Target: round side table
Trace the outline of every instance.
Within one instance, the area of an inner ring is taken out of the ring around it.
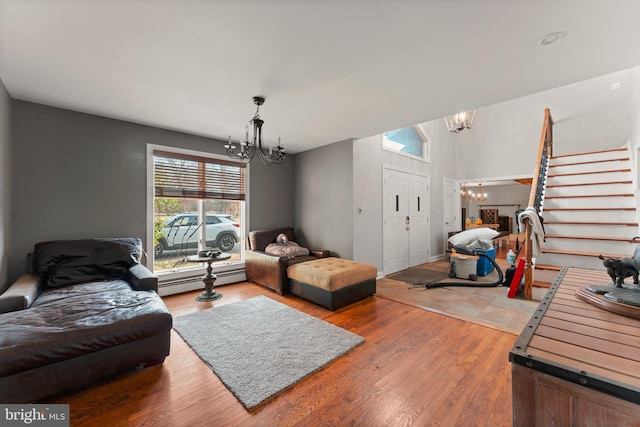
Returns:
[[[212,271],[212,263],[220,261],[227,260],[232,256],[228,253],[219,253],[219,256],[204,256],[194,255],[187,257],[187,262],[200,263],[207,263],[206,274],[202,278],[205,288],[204,292],[195,299],[198,301],[213,301],[222,298],[223,295],[213,289],[217,277]]]

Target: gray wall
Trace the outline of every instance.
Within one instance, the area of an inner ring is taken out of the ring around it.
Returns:
[[[2,81],[0,79],[0,294],[9,285],[8,278],[9,274],[8,263],[8,254],[10,253],[11,231],[11,208],[12,204],[11,189],[11,124],[12,106],[10,97]]]
[[[12,240],[9,254],[9,275],[12,280],[27,270],[26,256],[36,242],[47,240],[99,237],[136,236],[146,241],[147,219],[146,204],[146,144],[151,143],[216,153],[223,153],[222,142],[207,138],[21,101],[13,100],[13,150],[12,155],[13,173]],[[251,167],[249,180],[260,183],[249,189],[250,215],[255,215],[257,226],[273,224],[274,206],[285,206],[283,210],[277,210],[278,220],[287,223],[293,222],[291,193],[292,166],[273,173],[273,168]]]
[[[287,161],[282,165],[267,166],[261,160],[257,158],[251,162],[249,176],[249,190],[250,197],[248,209],[249,224],[247,231],[292,226],[294,222],[294,179],[293,179],[295,155],[287,155]]]
[[[298,240],[304,245],[313,249],[326,249],[331,251],[333,255],[353,260],[353,225],[352,221],[353,203],[353,159],[352,142],[349,140],[313,149],[296,155],[294,168],[295,190],[295,225]]]

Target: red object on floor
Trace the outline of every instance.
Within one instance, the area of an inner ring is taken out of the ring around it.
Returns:
[[[525,264],[525,260],[520,257],[517,268],[512,280],[508,294],[508,298],[514,298],[517,293],[518,287],[522,278],[523,273]]]

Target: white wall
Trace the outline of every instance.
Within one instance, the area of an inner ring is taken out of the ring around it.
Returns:
[[[383,203],[382,190],[383,186],[382,171],[383,153],[381,149],[381,140],[380,135],[353,141],[353,250],[353,260],[369,263],[375,265],[379,271],[383,271],[383,260],[382,251],[383,231],[382,227],[383,215]]]
[[[615,73],[509,101],[477,109],[473,129],[456,134],[447,132],[443,118],[419,124],[431,143],[431,163],[423,163],[381,150],[381,135],[354,140],[353,195],[353,259],[374,264],[382,271],[382,164],[390,164],[416,170],[430,175],[431,187],[431,258],[444,252],[443,216],[441,207],[443,202],[442,183],[444,177],[459,180],[492,180],[532,176],[544,117],[544,109],[548,107],[555,121],[555,154],[597,150],[623,146],[629,140],[633,121],[636,147],[640,145],[638,124],[640,113],[637,106],[640,93],[640,79],[636,68]],[[620,89],[612,91],[610,85],[615,82],[620,82]]]
[[[631,102],[630,115],[630,136],[629,141],[633,163],[636,167],[636,171],[640,171],[638,164],[639,159],[638,152],[640,148],[640,102]],[[632,99],[636,100],[640,99],[640,67],[632,70],[631,83]],[[636,189],[640,186],[638,177],[636,175],[635,179]]]
[[[476,220],[479,218],[479,208],[498,209],[500,216],[508,216],[515,220],[515,211],[518,209],[523,209],[527,207],[530,193],[530,185],[527,185],[514,183],[513,185],[504,185],[483,187],[482,192],[487,194],[487,201],[478,202],[476,201],[463,201],[462,206],[467,208],[467,217],[473,216]],[[476,187],[467,187],[467,189],[472,191],[477,192]],[[515,232],[515,223],[513,223],[511,232]]]
[[[630,117],[629,110],[632,103],[632,75],[635,71],[631,69],[600,77],[477,109],[472,129],[457,134],[445,132],[434,143],[448,146],[455,150],[455,172],[458,179],[476,179],[523,176],[533,176],[533,165],[526,160],[536,156],[544,115],[544,109],[549,107],[556,124],[554,128],[554,154],[560,154],[620,147],[627,142],[630,132]],[[443,120],[439,119],[425,123],[426,127],[441,127]],[[620,82],[620,89],[611,91],[612,82]]]
[[[382,138],[380,134],[371,137],[354,140],[353,149],[353,260],[364,262],[376,265],[379,272],[383,272],[383,197],[382,193],[383,179],[383,166],[394,167],[407,171],[413,171],[419,174],[429,175],[431,179],[430,198],[431,202],[430,223],[443,224],[442,212],[440,208],[442,204],[443,192],[441,175],[444,162],[437,164],[424,162],[387,151],[382,149]],[[441,152],[441,147],[435,147],[431,144],[431,156],[441,158],[446,157],[446,153]],[[431,241],[431,254],[439,251],[433,244],[433,235]],[[434,171],[440,175],[439,179],[433,179]],[[433,200],[439,201],[434,205]],[[433,224],[430,231],[433,232]],[[427,133],[428,138],[432,137]]]
[[[640,223],[640,202],[639,204],[640,194],[640,100],[640,73],[640,67],[632,69],[631,76],[631,83],[632,99],[630,109],[630,133],[629,142],[631,161],[635,172],[633,175],[635,199],[636,203],[636,218]]]

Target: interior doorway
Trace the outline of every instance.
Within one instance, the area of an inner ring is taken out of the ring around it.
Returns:
[[[394,169],[386,166],[383,173],[383,246],[384,270],[385,276],[429,261],[430,257],[429,202],[429,176],[413,172]]]
[[[444,178],[443,183],[443,208],[444,230],[444,250],[446,251],[448,247],[448,236],[450,232],[460,231],[462,230],[461,207],[459,188],[459,183],[455,180]]]

